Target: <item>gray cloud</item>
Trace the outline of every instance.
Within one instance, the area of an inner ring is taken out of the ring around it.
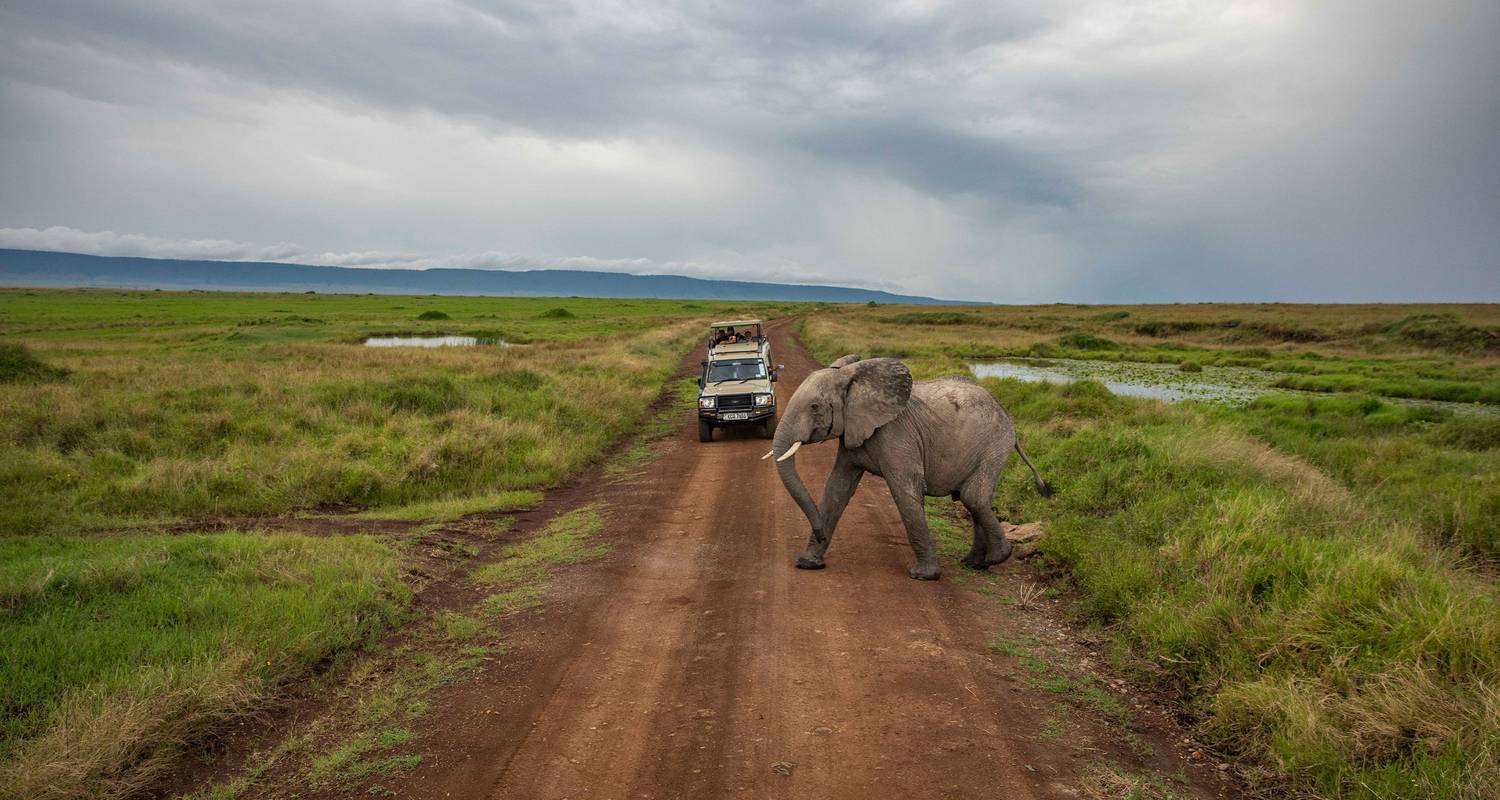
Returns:
[[[1253,299],[1309,300],[1500,299],[1500,54],[1492,44],[1500,9],[1485,0],[1439,4],[1251,2],[1219,4],[1077,0],[1047,4],[956,2],[851,5],[639,4],[432,0],[392,5],[323,0],[267,7],[183,1],[71,0],[44,4],[0,4],[0,175],[0,238],[88,252],[383,265],[559,266],[840,283],[1003,301]]]

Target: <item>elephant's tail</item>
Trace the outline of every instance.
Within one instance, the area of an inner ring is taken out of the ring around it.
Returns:
[[[1014,445],[1014,448],[1028,468],[1030,468],[1034,478],[1035,485],[1040,495],[1045,498],[1051,497],[1053,493],[1052,489],[1041,477],[1037,469],[1032,463],[1023,451],[1017,438]]]

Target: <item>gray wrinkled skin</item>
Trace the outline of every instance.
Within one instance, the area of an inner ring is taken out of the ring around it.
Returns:
[[[1043,496],[1051,492],[1020,450],[1012,421],[989,392],[967,377],[952,376],[913,384],[909,370],[897,359],[883,358],[863,360],[851,354],[810,375],[796,391],[782,412],[771,452],[779,459],[797,441],[807,445],[838,437],[840,447],[820,505],[814,502],[795,468],[795,456],[775,463],[782,482],[813,527],[806,548],[795,564],[802,569],[820,569],[840,517],[865,473],[885,478],[917,560],[909,572],[914,579],[931,580],[941,576],[936,551],[926,523],[923,497],[950,496],[963,504],[973,520],[973,546],[961,563],[979,570],[1006,560],[1012,551],[992,507],[994,489],[1013,448],[1026,461]]]

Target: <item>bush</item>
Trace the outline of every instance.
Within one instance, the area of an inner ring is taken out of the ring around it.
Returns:
[[[967,313],[948,311],[931,311],[927,312],[911,312],[883,317],[880,321],[893,324],[945,326],[949,325],[982,324],[982,320],[976,315]]]
[[[1453,416],[1434,430],[1432,436],[1433,440],[1441,444],[1475,452],[1500,449],[1500,417],[1477,414],[1462,414]]]
[[[558,307],[547,310],[539,316],[545,319],[570,319],[575,318],[575,314],[566,308],[562,307]]]
[[[1109,339],[1082,332],[1075,332],[1063,336],[1058,339],[1057,344],[1062,347],[1075,350],[1119,350],[1121,345]]]
[[[1094,316],[1094,320],[1105,322],[1115,321],[1127,318],[1131,315],[1129,311],[1121,310],[1115,310],[1104,312]]]
[[[445,312],[438,310],[425,311],[418,315],[417,319],[422,320],[448,320],[452,318]]]
[[[1183,361],[1178,366],[1179,371],[1196,373],[1203,371],[1203,366],[1197,362],[1189,361]]]
[[[29,381],[43,381],[60,379],[68,374],[68,370],[48,365],[39,359],[24,345],[5,343],[0,343],[0,383],[15,383]]]
[[[1163,338],[1209,329],[1218,328],[1228,329],[1240,326],[1239,320],[1210,321],[1195,320],[1189,321],[1163,321],[1157,320],[1137,322],[1133,327],[1134,332],[1140,335]]]
[[[1451,313],[1410,315],[1382,326],[1379,331],[1407,343],[1425,348],[1464,351],[1500,350],[1500,331],[1486,329],[1468,325],[1458,315]]]

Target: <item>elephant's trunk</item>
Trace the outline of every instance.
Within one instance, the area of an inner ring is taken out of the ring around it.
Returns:
[[[810,522],[815,538],[823,538],[821,512],[808,491],[796,468],[795,455],[784,460],[779,460],[798,439],[789,434],[789,426],[779,429],[773,443],[772,451],[777,459],[776,468],[783,485]]]

